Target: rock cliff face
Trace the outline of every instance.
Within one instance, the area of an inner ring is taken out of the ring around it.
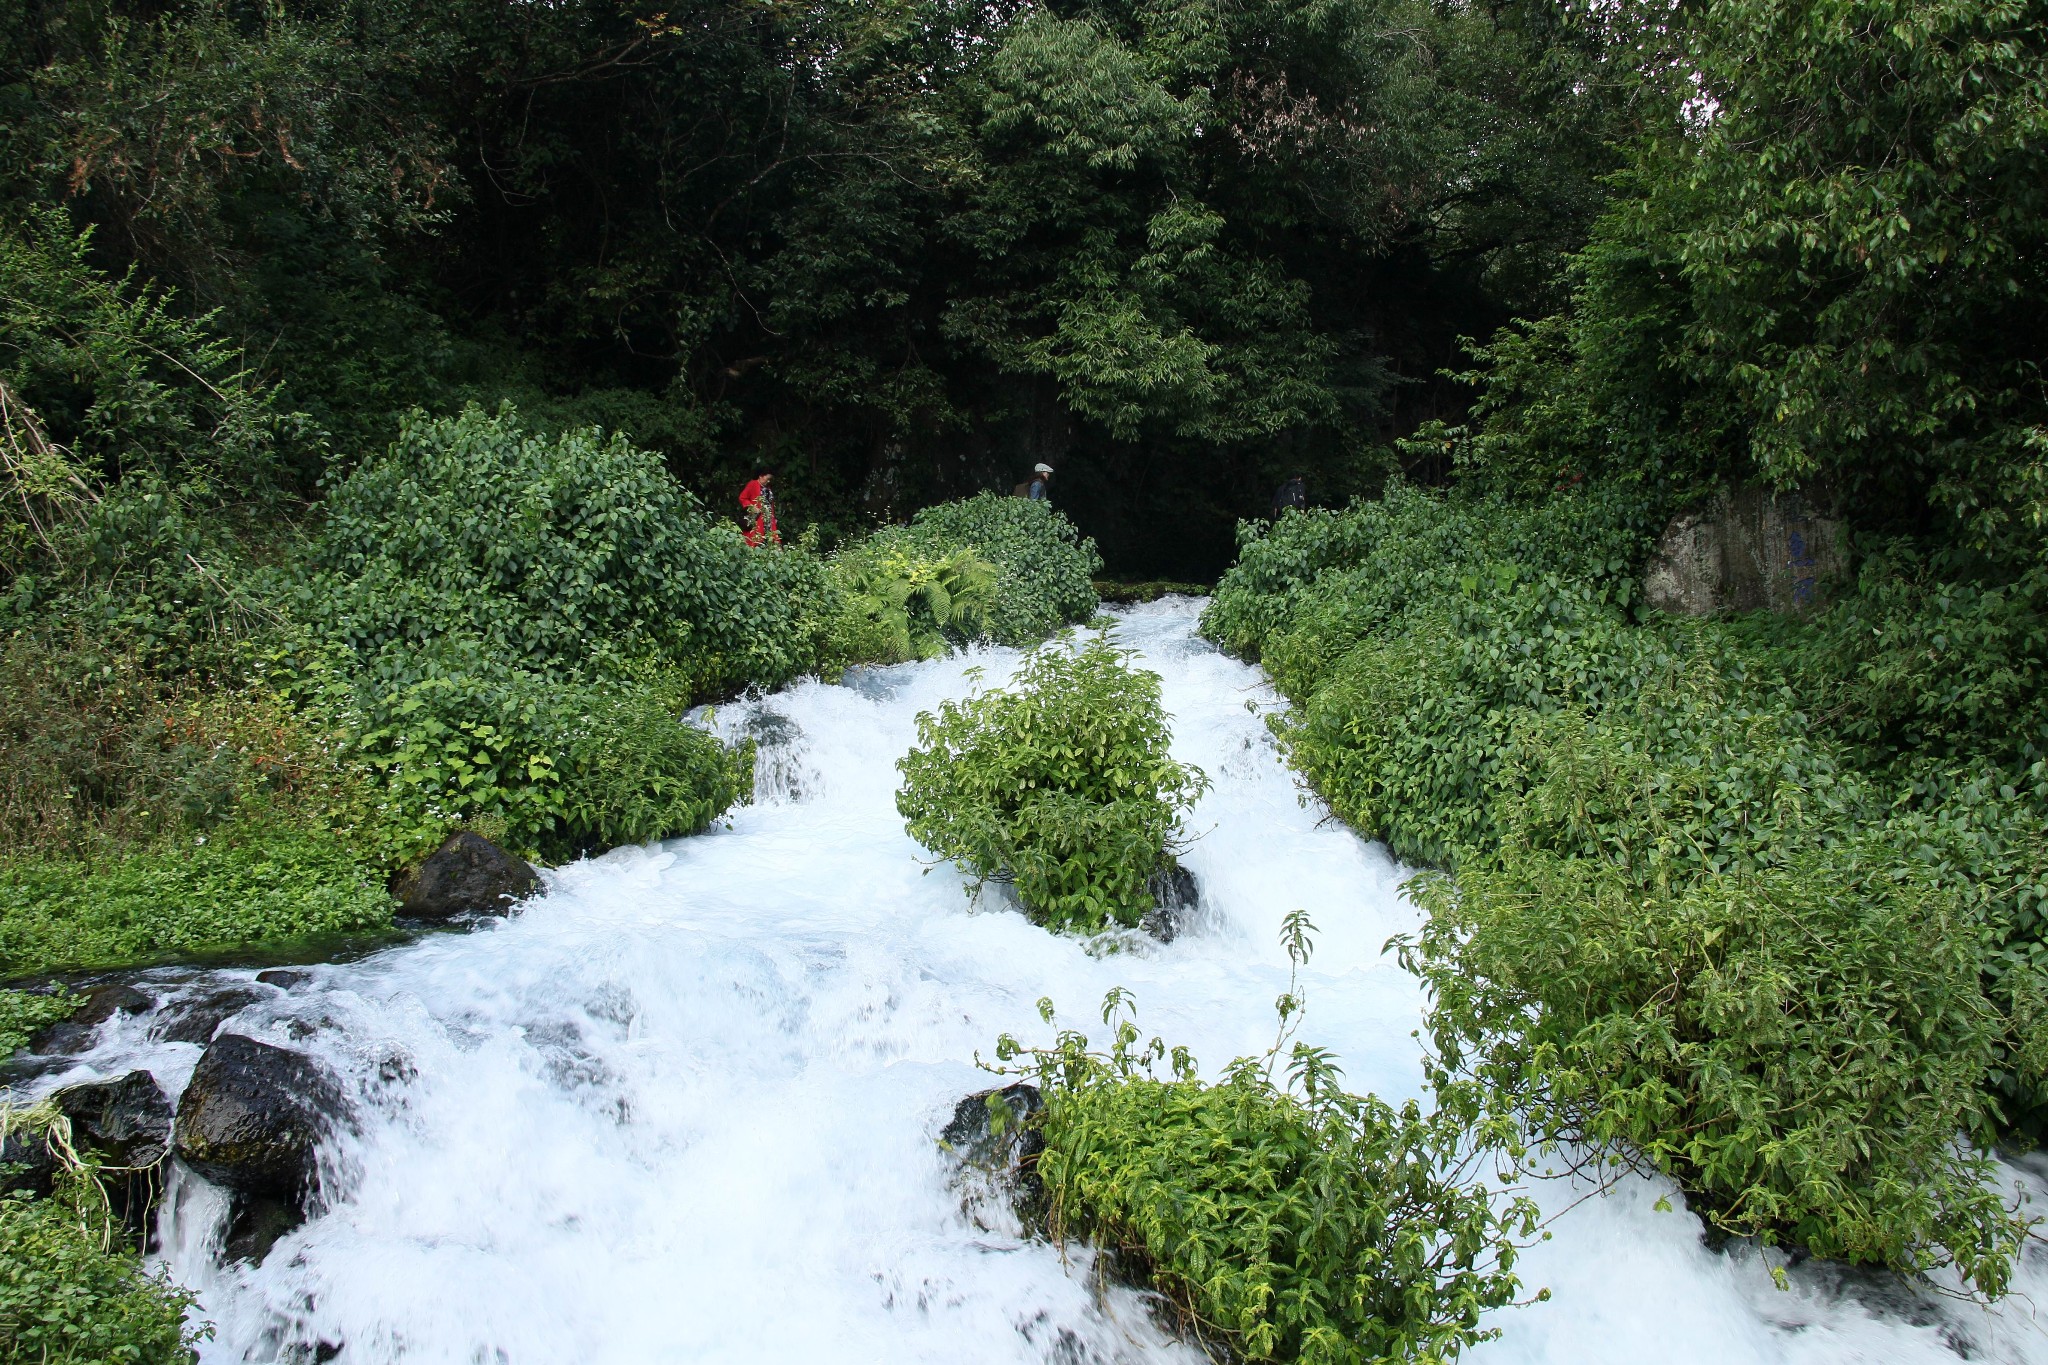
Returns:
[[[1644,599],[1652,608],[1692,616],[1767,608],[1782,614],[1803,614],[1825,604],[1832,585],[1847,574],[1843,524],[1812,497],[1794,492],[1776,493],[1754,488],[1730,488],[1718,494],[1704,506],[1676,517],[1663,533],[1644,577]]]

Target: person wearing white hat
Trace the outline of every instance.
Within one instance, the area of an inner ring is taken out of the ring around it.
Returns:
[[[1028,485],[1027,496],[1030,500],[1045,501],[1049,499],[1049,485],[1054,471],[1048,464],[1039,463],[1034,466],[1034,476]]]

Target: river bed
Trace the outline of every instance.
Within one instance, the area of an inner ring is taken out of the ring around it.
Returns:
[[[1124,612],[1116,634],[1162,676],[1177,757],[1202,765],[1215,783],[1189,823],[1202,909],[1175,942],[1107,953],[1040,931],[1000,904],[971,905],[954,870],[929,867],[893,810],[894,763],[913,743],[915,714],[967,689],[970,668],[998,682],[1017,658],[1003,649],[863,674],[850,685],[805,684],[718,712],[718,728],[760,740],[758,799],[703,836],[607,854],[548,873],[546,892],[508,918],[325,967],[250,1004],[223,1027],[320,1054],[355,1087],[362,1121],[325,1155],[328,1209],[279,1242],[259,1266],[216,1264],[223,1199],[195,1177],[173,1175],[160,1255],[218,1328],[205,1360],[634,1365],[650,1362],[1193,1362],[1203,1358],[1156,1327],[1135,1292],[1097,1290],[1084,1249],[1052,1247],[966,1218],[935,1137],[961,1095],[994,1083],[973,1061],[1003,1032],[1047,1040],[1034,1002],[1050,996],[1065,1022],[1094,1023],[1103,993],[1120,984],[1135,993],[1140,1027],[1192,1048],[1208,1074],[1269,1044],[1289,969],[1278,932],[1297,907],[1317,925],[1301,1037],[1337,1052],[1350,1085],[1395,1100],[1419,1092],[1420,990],[1381,947],[1418,922],[1397,864],[1301,798],[1260,717],[1280,703],[1259,673],[1193,638],[1198,603],[1175,598]],[[1785,1291],[1767,1273],[1778,1254],[1704,1245],[1699,1224],[1667,1186],[1632,1177],[1605,1194],[1547,1181],[1534,1192],[1558,1217],[1519,1268],[1552,1299],[1496,1314],[1503,1336],[1467,1357],[1481,1363],[2048,1361],[2048,1257],[2032,1246],[2008,1300],[1990,1309],[1829,1267],[1794,1266]],[[116,1018],[72,1069],[39,1077],[33,1090],[144,1066],[175,1096],[201,1047],[153,1038],[150,1017]],[[162,991],[253,977],[253,971],[146,975]]]

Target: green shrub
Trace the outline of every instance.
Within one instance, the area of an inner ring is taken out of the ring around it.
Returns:
[[[1103,564],[1094,544],[1048,504],[984,491],[970,498],[925,508],[913,517],[911,537],[934,551],[965,549],[997,566],[1000,572],[986,617],[987,636],[1000,644],[1027,646],[1047,638],[1063,626],[1089,621],[1100,606],[1092,580]]]
[[[966,548],[941,550],[899,528],[886,528],[838,552],[831,564],[834,585],[845,595],[853,622],[848,629],[849,648],[865,650],[848,661],[895,662],[938,657],[950,646],[985,637],[1001,574],[997,566]]]
[[[53,1196],[37,1199],[21,1193],[0,1196],[0,1365],[181,1365],[196,1359],[192,1346],[211,1335],[210,1327],[188,1328],[183,1315],[197,1300],[159,1275],[146,1274],[137,1257],[116,1245],[116,1227],[89,1171],[63,1178]]]
[[[1951,894],[1940,876],[1875,831],[1831,846],[1810,845],[1779,866],[1646,883],[1615,862],[1533,850],[1510,834],[1495,858],[1423,880],[1417,895],[1431,918],[1404,955],[1433,993],[1430,1026],[1443,1067],[1489,1084],[1499,1113],[1528,1123],[1534,1137],[1676,1176],[1704,1220],[1733,1234],[1792,1241],[1820,1255],[1920,1272],[1951,1263],[1985,1295],[2002,1294],[2027,1224],[2004,1204],[1989,1155],[1956,1144],[1959,1132],[1986,1143],[1995,1135],[1982,1088],[2009,1025],[1983,989],[1982,921]]]
[[[83,997],[66,992],[43,994],[20,991],[0,990],[0,1064],[24,1046],[35,1033],[46,1026],[69,1017],[83,1002]]]
[[[509,405],[490,415],[473,405],[455,418],[407,417],[399,440],[333,489],[313,578],[302,595],[307,614],[379,674],[409,681],[429,674],[436,651],[449,646],[504,666],[560,678],[580,668],[609,669],[619,661],[656,660],[685,671],[704,694],[784,681],[812,668],[826,589],[823,565],[812,554],[746,547],[733,527],[708,515],[652,454],[592,429],[545,438],[526,435]]]
[[[1202,617],[1202,632],[1231,653],[1261,658],[1278,632],[1304,628],[1313,615],[1325,661],[1420,600],[1472,583],[1475,590],[1492,579],[1497,566],[1511,566],[1521,579],[1551,575],[1584,582],[1616,603],[1632,600],[1633,571],[1647,545],[1651,509],[1630,490],[1602,485],[1534,506],[1497,499],[1446,498],[1396,483],[1381,500],[1283,517],[1276,523],[1241,522],[1238,561],[1219,583]],[[1313,686],[1313,676],[1303,676],[1300,687]]]
[[[1026,657],[1010,689],[978,692],[918,717],[918,744],[898,765],[905,779],[896,804],[913,838],[981,880],[1014,881],[1026,909],[1055,930],[1093,933],[1113,922],[1134,926],[1154,903],[1146,883],[1169,859],[1181,816],[1207,786],[1200,769],[1173,761],[1157,675],[1129,667],[1130,654],[1097,637],[1084,644],[1051,643]]]
[[[282,945],[332,935],[370,933],[389,928],[392,905],[378,874],[333,834],[267,824],[219,826],[212,834],[110,855],[92,863],[66,859],[19,858],[0,862],[0,978],[37,972],[108,967]]]
[[[1114,1039],[1108,1051],[1093,1051],[1080,1033],[1064,1029],[1053,1047],[1027,1051],[1006,1035],[997,1048],[1004,1063],[1023,1055],[1045,1099],[1037,1172],[1045,1184],[1053,1236],[1087,1235],[1118,1251],[1176,1305],[1185,1324],[1236,1360],[1338,1363],[1447,1361],[1499,1331],[1481,1325],[1481,1313],[1515,1301],[1517,1245],[1535,1231],[1537,1210],[1525,1197],[1502,1203],[1476,1177],[1484,1150],[1456,1113],[1347,1093],[1330,1056],[1300,1043],[1292,1046],[1282,1084],[1273,1075],[1298,998],[1291,989],[1282,999],[1283,1039],[1264,1057],[1239,1058],[1215,1084],[1203,1083],[1184,1048],[1171,1051],[1172,1080],[1157,1077],[1154,1066],[1170,1054],[1159,1038],[1141,1044],[1123,992],[1111,992],[1102,1012]],[[1297,966],[1306,956],[1306,941],[1296,932]]]
[[[2030,588],[1940,586],[1895,567],[1867,566],[1864,589],[1813,621],[1642,619],[1629,588],[1627,504],[1596,488],[1533,506],[1397,492],[1384,508],[1284,519],[1219,586],[1204,628],[1242,651],[1260,653],[1295,708],[1270,720],[1292,762],[1334,811],[1405,858],[1456,873],[1419,884],[1433,920],[1407,957],[1434,991],[1431,1021],[1445,1070],[1495,1090],[1494,1116],[1524,1115],[1536,1141],[1564,1140],[1671,1174],[1721,1227],[1918,1273],[1950,1260],[1984,1293],[2003,1291],[2017,1237],[2014,1215],[1981,1186],[1984,1159],[1956,1146],[2048,1117],[2048,958],[2042,910],[2048,903],[2048,771],[2036,756],[2029,680],[2040,652]]]
[[[238,677],[225,682],[153,668],[147,656],[123,643],[95,641],[74,622],[68,631],[21,632],[0,643],[0,840],[11,853],[93,858],[113,850],[199,835],[232,821],[283,821],[339,830],[372,862],[387,862],[391,840],[370,771],[346,755],[346,728],[324,720],[260,678]]]
[[[359,682],[355,752],[381,775],[399,827],[410,832],[410,851],[422,852],[454,823],[495,825],[514,846],[553,859],[618,845],[695,833],[751,792],[752,749],[728,747],[684,719],[692,681],[673,669],[650,668],[642,678],[571,682],[479,664],[470,672],[458,666],[400,687]]]

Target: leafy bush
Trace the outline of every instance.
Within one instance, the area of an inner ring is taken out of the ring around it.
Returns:
[[[1281,1001],[1282,1037],[1265,1056],[1238,1058],[1215,1084],[1203,1083],[1185,1049],[1172,1049],[1170,1081],[1154,1073],[1169,1051],[1157,1037],[1142,1045],[1124,992],[1111,992],[1102,1013],[1114,1039],[1108,1051],[1092,1051],[1084,1034],[1064,1029],[1050,1048],[1027,1050],[1006,1035],[997,1048],[1002,1062],[1023,1056],[1045,1099],[1037,1172],[1047,1188],[1052,1234],[1092,1236],[1123,1254],[1171,1300],[1197,1335],[1215,1337],[1233,1360],[1333,1363],[1445,1361],[1499,1332],[1481,1325],[1481,1313],[1516,1299],[1516,1245],[1535,1231],[1537,1210],[1525,1197],[1501,1205],[1476,1176],[1484,1151],[1454,1110],[1422,1111],[1413,1099],[1397,1109],[1372,1096],[1347,1093],[1328,1054],[1297,1042],[1289,1053],[1284,1084],[1273,1075],[1298,998],[1292,989]],[[1299,917],[1289,927],[1297,967],[1308,955]]]
[[[1990,1156],[1955,1144],[1958,1132],[1988,1143],[1995,1130],[1982,1090],[2009,1025],[1983,989],[1982,920],[1952,895],[1936,870],[1901,855],[1881,830],[1833,847],[1810,846],[1779,866],[1646,885],[1615,863],[1530,849],[1510,836],[1496,858],[1424,881],[1417,895],[1431,919],[1405,955],[1435,997],[1429,1023],[1444,1065],[1490,1083],[1500,1115],[1518,1114],[1537,1137],[1677,1176],[1703,1219],[1728,1232],[1794,1241],[1817,1254],[1920,1272],[1951,1262],[1986,1295],[2003,1293],[2026,1226],[2002,1201]]]
[[[846,609],[854,618],[849,638],[862,642],[851,647],[866,651],[853,657],[866,662],[894,662],[937,657],[951,645],[984,637],[995,600],[1001,570],[966,547],[943,551],[897,528],[887,528],[844,549],[832,559],[833,584],[848,598]]]
[[[1672,1174],[1719,1226],[1918,1273],[1951,1261],[1986,1294],[2004,1290],[2019,1224],[1983,1182],[1984,1158],[1953,1146],[2048,1112],[2048,952],[2042,926],[2048,895],[2048,783],[2027,731],[1994,738],[1989,714],[2001,701],[2018,710],[2036,649],[2023,590],[1938,589],[1889,572],[1814,622],[1639,620],[1623,574],[1629,522],[1587,515],[1616,501],[1597,487],[1534,506],[1397,493],[1385,508],[1287,519],[1220,585],[1204,627],[1265,660],[1296,709],[1271,721],[1292,761],[1335,811],[1406,858],[1456,872],[1419,885],[1433,920],[1407,956],[1429,985],[1442,1072],[1492,1088],[1494,1116],[1523,1115],[1535,1141],[1563,1140]]]
[[[486,823],[498,829],[517,847],[553,857],[572,857],[594,848],[695,833],[751,791],[752,751],[727,747],[683,718],[692,683],[677,671],[655,668],[639,679],[567,682],[478,662],[472,670],[457,666],[400,687],[360,680],[353,689],[354,751],[380,775],[411,853],[425,851],[453,822]]]
[[[1048,504],[985,491],[967,499],[927,507],[915,515],[909,532],[919,543],[936,550],[966,549],[1001,570],[986,617],[987,636],[999,643],[1023,647],[1043,640],[1065,625],[1082,623],[1094,617],[1100,603],[1091,580],[1103,565],[1094,544]]]
[[[139,1365],[182,1365],[197,1358],[192,1348],[211,1328],[188,1328],[183,1315],[197,1300],[162,1277],[147,1274],[136,1257],[115,1246],[115,1224],[89,1171],[66,1176],[50,1198],[35,1198],[22,1193],[0,1196],[0,1365],[100,1365],[120,1361]]]
[[[1207,786],[1200,769],[1173,761],[1157,675],[1129,667],[1130,654],[1097,637],[1083,644],[1051,643],[1027,656],[1009,690],[981,691],[918,717],[918,744],[898,765],[905,779],[896,804],[913,838],[982,880],[1013,881],[1027,910],[1054,930],[1093,933],[1112,922],[1134,926],[1154,904],[1146,883],[1169,859],[1181,816]]]
[[[93,863],[64,859],[21,858],[0,862],[0,978],[31,972],[108,967],[290,943],[332,935],[375,932],[390,926],[391,904],[380,878],[334,835],[295,827],[232,825],[184,841],[113,854]]]
[[[435,651],[451,644],[504,666],[560,677],[582,667],[610,668],[619,661],[654,660],[684,669],[704,692],[782,682],[811,668],[826,588],[823,565],[809,554],[750,549],[729,524],[709,516],[652,454],[591,429],[545,438],[526,435],[509,405],[490,415],[472,405],[456,418],[407,417],[398,441],[334,488],[316,558],[318,573],[302,595],[308,615],[383,676],[425,677]]]
[[[0,990],[0,1063],[25,1045],[38,1030],[69,1017],[83,1002],[83,997],[64,992],[41,994],[22,991]]]
[[[1382,499],[1337,510],[1313,510],[1268,524],[1241,523],[1239,561],[1219,583],[1202,618],[1203,634],[1234,654],[1267,658],[1284,690],[1305,691],[1315,685],[1315,669],[1405,610],[1410,603],[1466,586],[1474,593],[1506,566],[1518,580],[1550,574],[1587,583],[1616,604],[1633,598],[1633,568],[1648,547],[1649,507],[1626,489],[1602,485],[1534,507],[1495,499],[1449,499],[1396,483]],[[1298,658],[1290,664],[1267,656],[1288,653],[1275,637],[1292,632]]]
[[[142,653],[68,632],[20,633],[0,644],[0,836],[12,852],[93,856],[110,849],[199,834],[236,819],[284,820],[342,830],[375,862],[388,841],[371,772],[345,754],[347,733],[261,680],[241,677],[230,686],[152,668]]]

